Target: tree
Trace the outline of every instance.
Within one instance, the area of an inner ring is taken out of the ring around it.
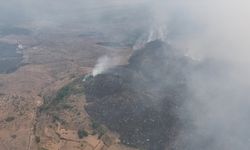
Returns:
[[[81,140],[83,137],[87,137],[88,135],[88,133],[83,129],[79,129],[78,132],[78,136]]]

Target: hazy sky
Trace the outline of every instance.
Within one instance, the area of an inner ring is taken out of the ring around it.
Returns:
[[[250,70],[250,8],[250,0],[154,0],[55,0],[0,0],[0,18],[3,24],[16,24],[29,21],[64,23],[71,21],[81,21],[90,18],[96,21],[102,28],[103,22],[103,14],[107,13],[119,18],[121,14],[113,12],[123,11],[123,14],[129,14],[130,11],[125,9],[133,7],[138,11],[137,15],[145,13],[147,17],[141,17],[130,24],[138,25],[146,18],[150,20],[145,26],[153,30],[162,27],[166,27],[167,37],[168,42],[174,46],[179,48],[186,49],[188,53],[191,57],[203,60],[210,58],[222,63],[221,73],[217,75],[218,70],[210,70],[208,75],[206,72],[195,72],[187,78],[190,78],[189,86],[195,96],[191,99],[187,105],[190,114],[197,128],[190,132],[197,136],[197,143],[194,142],[193,148],[199,150],[198,138],[201,134],[212,140],[211,145],[207,146],[207,149],[234,150],[238,149],[243,150],[248,150],[250,146],[250,110],[249,90],[250,84],[249,80]],[[134,14],[129,18],[136,18]],[[113,30],[112,27],[106,30]],[[126,28],[132,27],[130,25]]]

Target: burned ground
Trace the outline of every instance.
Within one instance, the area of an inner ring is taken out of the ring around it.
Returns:
[[[23,57],[21,53],[18,53],[17,46],[18,45],[5,43],[0,42],[0,73],[9,73],[14,71],[21,65],[22,57]]]
[[[187,89],[185,74],[188,74],[189,67],[191,67],[191,61],[176,50],[161,41],[154,41],[147,44],[143,49],[135,51],[129,60],[129,64],[124,66],[118,66],[94,77],[92,76],[88,77],[84,83],[86,97],[89,104],[86,106],[86,110],[93,119],[100,123],[104,124],[110,129],[119,133],[121,137],[120,138],[122,143],[135,147],[150,150],[161,150],[172,145],[175,139],[182,127],[182,122],[178,115],[179,110],[189,93]]]

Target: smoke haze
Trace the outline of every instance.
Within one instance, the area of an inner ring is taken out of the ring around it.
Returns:
[[[84,26],[91,24],[96,29],[106,34],[112,40],[123,41],[135,32],[139,30],[138,35],[134,36],[134,49],[138,49],[146,43],[157,39],[161,39],[177,49],[184,51],[186,55],[201,63],[200,68],[187,75],[188,81],[188,86],[193,95],[187,98],[186,104],[180,114],[185,118],[192,120],[194,128],[184,131],[178,138],[177,143],[181,143],[181,149],[200,150],[200,149],[217,150],[248,150],[250,147],[250,121],[249,117],[250,113],[250,83],[249,79],[250,71],[249,67],[250,63],[250,8],[250,1],[244,0],[188,0],[190,1],[180,0],[173,1],[167,0],[123,0],[70,0],[45,0],[41,1],[29,0],[13,0],[5,1],[1,0],[0,13],[1,25],[10,24],[24,24],[28,22],[46,22],[48,26],[62,25],[76,22],[80,23]],[[112,62],[106,57],[102,57],[97,65],[98,70],[93,72],[94,75],[100,73],[100,67],[106,69],[110,67]],[[116,22],[120,22],[121,26],[116,26]],[[121,19],[118,17],[125,17]]]

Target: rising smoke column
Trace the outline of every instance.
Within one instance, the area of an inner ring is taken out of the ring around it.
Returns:
[[[92,76],[94,76],[94,77],[99,74],[103,73],[112,68],[115,66],[117,66],[121,64],[123,64],[123,58],[117,54],[113,54],[111,55],[107,55],[101,56],[101,57],[97,59],[97,62],[92,71]]]
[[[156,40],[158,40],[162,41],[167,42],[167,27],[162,24],[154,24],[156,25],[152,25],[154,26],[152,27],[145,33],[137,39],[133,47],[133,50],[137,50],[143,48],[146,44]]]
[[[100,57],[97,61],[97,63],[94,68],[92,72],[92,75],[95,76],[110,68],[111,67],[111,63],[112,63],[109,57],[107,56],[104,56]]]

